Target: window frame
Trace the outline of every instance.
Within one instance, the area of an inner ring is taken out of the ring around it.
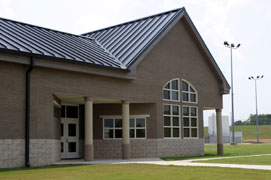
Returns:
[[[164,139],[180,139],[182,138],[182,134],[180,133],[182,133],[181,122],[181,106],[178,104],[173,104],[163,103],[163,131],[166,128],[170,128],[171,130],[171,136],[169,137],[165,137],[165,132],[164,135]],[[170,120],[171,126],[165,126],[164,123],[164,119],[165,115],[166,117],[170,117]],[[173,115],[173,111],[171,110],[173,110],[172,106],[177,106],[179,109],[179,116],[177,115]],[[170,115],[166,114],[164,114],[164,107],[165,105],[169,105],[170,107]],[[173,126],[173,117],[179,117],[179,126]],[[173,128],[179,128],[179,137],[173,137]]]
[[[163,101],[179,102],[181,101],[181,89],[180,78],[175,78],[173,79],[172,79],[168,81],[163,85],[162,90],[162,95]],[[172,82],[175,80],[177,80],[178,86],[178,90],[172,89]],[[164,90],[169,91],[170,93],[170,99],[164,99]],[[178,100],[173,100],[172,97],[172,92],[177,92],[178,96]],[[169,89],[165,88],[165,87],[169,82],[170,86]]]
[[[120,127],[115,127],[115,121],[116,119],[120,119],[123,120],[120,118],[103,118],[103,139],[123,139],[121,138],[116,138],[115,135],[115,130],[121,130],[124,128]],[[104,126],[105,122],[104,124],[105,119],[112,119],[113,121],[113,127],[111,128],[105,128]],[[113,131],[113,138],[105,138],[105,135],[104,137],[105,134],[104,135],[105,130],[106,129],[110,129],[108,130],[112,129]]]
[[[115,119],[121,119],[122,121],[122,116],[120,115],[102,115],[99,117],[103,119],[103,127],[102,125],[103,129],[102,131],[103,135],[103,140],[120,140],[123,138],[115,138]],[[129,125],[130,126],[130,119],[144,119],[145,121],[145,127],[143,128],[141,128],[129,127],[129,129],[129,134],[131,129],[137,130],[135,129],[143,129],[145,128],[145,137],[143,138],[137,138],[136,135],[136,131],[135,133],[135,137],[133,138],[130,137],[130,133],[129,136],[129,138],[132,139],[147,139],[147,118],[151,117],[149,116],[151,115],[130,115],[129,118]],[[104,120],[106,119],[113,119],[113,128],[105,128],[104,125]],[[105,138],[104,133],[104,129],[113,129],[113,138]],[[116,129],[120,129],[123,130],[123,127],[119,127]]]
[[[181,82],[182,102],[187,103],[198,104],[198,93],[195,87],[188,81],[184,79],[182,79]],[[183,88],[182,82],[184,82],[188,84],[188,91],[184,91]],[[192,102],[191,99],[190,95],[192,94],[195,94],[196,96],[196,102]],[[186,93],[188,94],[188,101],[185,101],[183,98],[183,94]],[[190,86],[191,88],[196,92],[191,92],[190,90]]]
[[[79,119],[80,113],[79,115],[79,105],[78,104],[64,103],[62,104],[61,105],[61,111],[62,111],[62,107],[64,106],[65,108],[65,117],[62,117],[62,113],[62,112],[61,112],[60,111],[61,115],[60,113],[61,118],[70,119]],[[67,106],[73,106],[77,107],[77,111],[78,111],[77,113],[78,117],[76,118],[67,117]]]
[[[199,139],[199,126],[198,122],[199,124],[198,112],[198,108],[197,106],[183,105],[182,106],[182,112],[184,112],[183,109],[184,107],[188,107],[189,109],[189,114],[188,116],[184,116],[182,113],[183,130],[184,133],[184,130],[186,128],[190,129],[189,130],[189,137],[185,137],[185,135],[183,134],[183,139]],[[197,126],[195,127],[191,126],[191,118],[196,118],[197,120]],[[191,129],[197,129],[197,137],[193,137],[191,136],[192,132]],[[192,108],[196,108],[196,116],[191,116],[190,112],[192,111],[190,109]],[[184,118],[189,118],[189,126],[185,126],[184,123]]]
[[[61,107],[62,107],[60,103],[58,103],[55,99],[53,102],[53,114],[54,118],[61,119],[62,118],[61,115]],[[55,108],[58,108],[59,117],[56,117],[55,110]]]
[[[147,132],[146,123],[146,117],[130,117],[129,120],[130,121],[130,119],[134,119],[134,127],[129,127],[129,132],[130,134],[130,130],[134,130],[135,134],[133,135],[136,135],[132,138],[130,136],[130,139],[142,139],[146,139],[147,134],[146,130]],[[144,119],[145,123],[145,127],[136,127],[136,123],[137,119]],[[137,129],[141,129],[145,130],[145,137],[137,137],[136,132]],[[130,122],[129,123],[130,126]]]

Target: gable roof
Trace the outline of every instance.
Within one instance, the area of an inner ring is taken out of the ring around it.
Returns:
[[[127,69],[110,54],[94,39],[53,30],[36,26],[14,21],[2,18],[0,18],[0,51],[4,51],[23,54],[54,58],[66,60],[71,62],[82,63],[86,63],[91,64],[97,66],[109,67],[119,69]]]
[[[184,8],[177,9],[158,14],[143,18],[121,24],[109,27],[91,32],[83,34],[82,35],[92,38],[96,40],[106,49],[122,63],[129,68],[133,64],[144,50],[172,23],[184,10]]]
[[[229,94],[230,87],[226,79],[199,33],[193,23],[185,9],[186,8],[179,8],[177,9],[161,13],[132,21],[113,26],[90,32],[81,35],[88,37],[93,38],[112,54],[115,57],[129,69],[137,60],[137,64],[142,58],[155,44],[159,42],[162,37],[183,17],[187,22],[192,31],[201,47],[204,51],[208,58],[211,65],[222,82],[221,92],[224,94]]]
[[[164,35],[182,18],[184,18],[188,24],[196,38],[199,44],[204,51],[209,61],[222,83],[221,92],[224,94],[229,92],[230,87],[227,81],[210,52],[193,23],[186,12],[185,8],[179,8],[174,10],[169,11],[139,19],[113,26],[79,35],[62,32],[28,24],[2,18],[0,18],[0,52],[2,51],[22,54],[34,56],[38,56],[64,60],[68,62],[92,65],[107,68],[111,68],[129,72],[133,64],[138,64],[141,60]]]

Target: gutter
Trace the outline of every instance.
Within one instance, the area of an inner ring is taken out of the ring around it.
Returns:
[[[26,72],[26,91],[25,98],[26,96],[25,107],[25,165],[26,167],[30,167],[29,149],[30,141],[29,135],[30,129],[30,95],[30,78],[31,72],[34,67],[34,58],[35,57],[31,56],[30,65]]]

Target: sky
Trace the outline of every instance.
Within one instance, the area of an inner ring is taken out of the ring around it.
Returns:
[[[230,77],[230,49],[224,46],[222,42],[227,41],[236,45],[240,43],[240,48],[233,50],[234,98],[234,107],[235,120],[246,120],[250,114],[255,113],[255,87],[254,82],[247,79],[251,76],[264,75],[264,78],[258,81],[258,108],[259,114],[267,113],[271,114],[271,77],[270,73],[271,63],[271,1],[269,0],[164,0],[62,0],[0,0],[0,17],[11,19],[53,29],[76,34],[79,34],[128,21],[181,7],[185,7],[188,13],[230,85],[231,84]],[[224,95],[223,100],[223,114],[230,115],[231,111],[231,95]],[[204,112],[205,124],[208,115],[213,112]]]

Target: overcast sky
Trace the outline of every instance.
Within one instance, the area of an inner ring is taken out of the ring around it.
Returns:
[[[271,113],[271,78],[270,74],[271,60],[271,0],[164,0],[0,0],[0,17],[11,19],[58,30],[71,33],[78,34],[94,30],[112,25],[166,11],[184,6],[225,76],[230,84],[230,50],[224,47],[223,42],[226,40],[236,44],[241,43],[241,47],[233,51],[234,69],[235,118],[235,120],[243,119],[247,119],[250,113],[255,113],[255,104],[254,83],[248,80],[248,76],[255,75],[264,75],[264,78],[258,82],[258,101],[259,113]],[[223,114],[230,114],[231,110],[231,104],[230,95],[225,95]]]

